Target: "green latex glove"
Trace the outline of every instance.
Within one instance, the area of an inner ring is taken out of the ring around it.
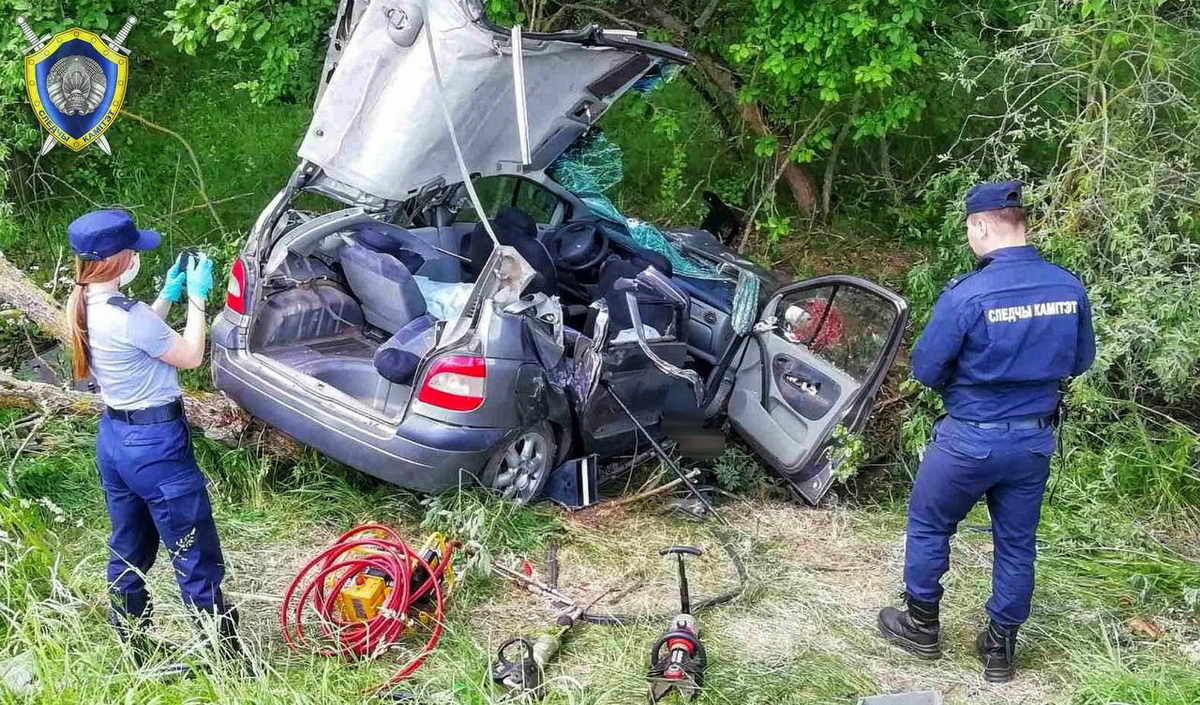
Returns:
[[[205,302],[213,286],[212,262],[207,255],[200,253],[192,258],[186,270],[186,286],[189,297],[195,298],[200,305]]]
[[[180,301],[185,291],[187,280],[187,276],[182,263],[183,255],[181,254],[175,261],[167,272],[163,286],[159,294],[159,298],[175,303]]]

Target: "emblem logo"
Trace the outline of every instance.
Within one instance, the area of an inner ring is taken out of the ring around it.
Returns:
[[[49,134],[40,150],[43,155],[60,143],[78,152],[94,142],[108,155],[112,150],[104,134],[113,123],[123,104],[128,80],[129,50],[123,44],[137,21],[131,14],[114,38],[75,28],[53,35],[38,36],[23,17],[17,17],[16,22],[30,45],[24,60],[24,74],[27,93],[36,117]]]

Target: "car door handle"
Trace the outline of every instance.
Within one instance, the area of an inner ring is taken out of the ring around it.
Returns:
[[[788,373],[783,375],[783,379],[792,386],[804,392],[815,396],[820,394],[821,383],[798,375]]]

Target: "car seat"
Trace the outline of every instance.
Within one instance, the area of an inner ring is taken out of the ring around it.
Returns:
[[[534,270],[535,274],[525,293],[542,293],[548,296],[558,295],[556,270],[552,259],[546,248],[537,238],[538,232],[536,224],[530,216],[517,208],[508,206],[490,221],[500,245],[513,246]],[[492,252],[493,242],[480,222],[469,236],[468,249],[471,275],[478,277]]]
[[[339,260],[351,291],[360,302],[366,323],[393,334],[412,320],[426,313],[426,302],[409,269],[392,255],[376,251],[355,242],[345,245],[341,250]]]
[[[367,227],[357,230],[355,237],[357,243],[375,252],[391,255],[401,262],[407,268],[409,272],[415,274],[426,263],[426,258],[406,247],[386,232]]]
[[[609,338],[615,337],[621,331],[631,327],[632,323],[624,293],[617,290],[617,283],[622,280],[633,280],[648,267],[643,261],[614,258],[607,261],[600,271],[598,282],[593,291],[594,298],[604,300],[608,308],[609,318]],[[638,301],[643,324],[650,326],[664,335],[677,335],[676,327],[679,304],[666,292],[656,291],[645,284],[633,288],[632,292]],[[688,314],[685,309],[680,320],[686,320]],[[591,323],[584,330],[590,330]],[[662,285],[667,285],[665,280]]]

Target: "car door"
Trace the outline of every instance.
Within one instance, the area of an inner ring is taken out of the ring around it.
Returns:
[[[908,316],[907,303],[899,295],[868,281],[850,276],[834,274],[781,287],[767,303],[741,357],[727,410],[733,428],[806,500],[816,504],[832,485],[837,461],[830,452],[838,425],[854,433],[863,429],[884,378],[893,363]]]

